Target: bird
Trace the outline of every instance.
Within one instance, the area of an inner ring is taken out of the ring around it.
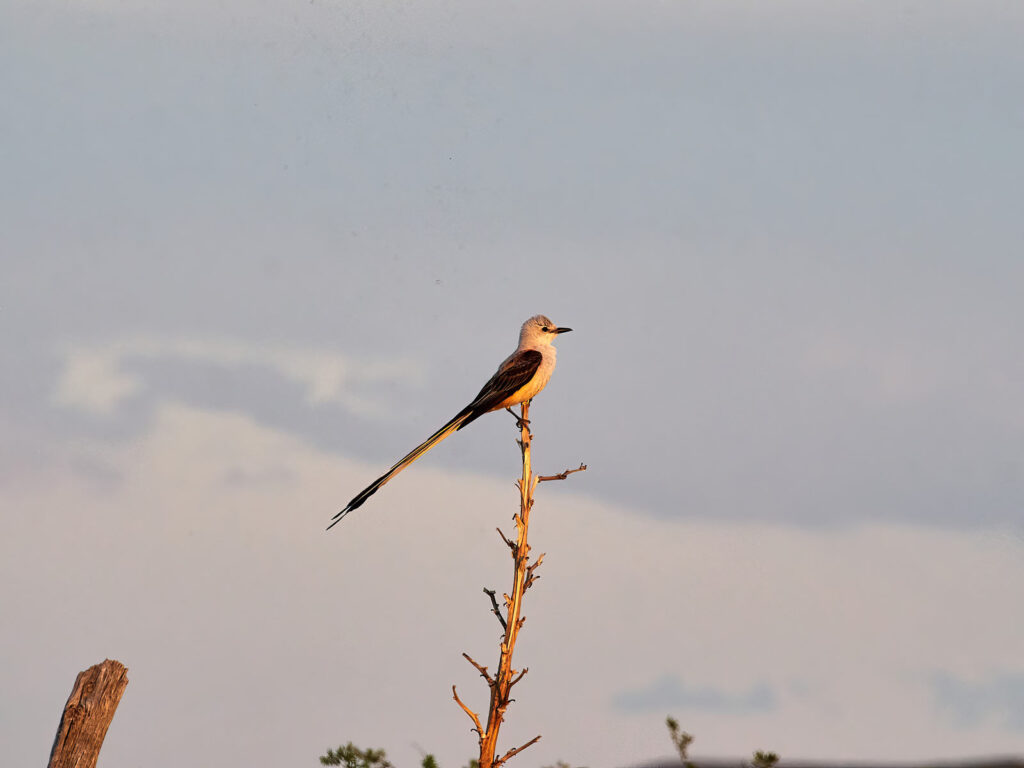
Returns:
[[[557,327],[546,315],[535,315],[524,322],[520,330],[518,347],[505,359],[472,401],[450,420],[358,494],[340,511],[333,517],[327,531],[338,523],[350,512],[360,507],[375,493],[395,476],[444,439],[486,413],[502,409],[511,410],[512,406],[529,401],[545,388],[556,365],[556,350],[553,343],[557,336],[573,329],[566,327]]]

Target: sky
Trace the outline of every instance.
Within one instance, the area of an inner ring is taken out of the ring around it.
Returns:
[[[350,498],[467,403],[515,344],[520,323],[537,312],[575,330],[558,338],[559,369],[532,407],[535,469],[547,475],[586,462],[587,471],[539,488],[530,534],[546,561],[528,598],[516,664],[529,667],[501,735],[502,749],[543,734],[518,765],[628,766],[672,755],[665,715],[695,735],[693,756],[738,757],[766,748],[792,759],[912,760],[1024,753],[1024,364],[1019,345],[1024,277],[1024,6],[1006,2],[727,2],[547,3],[0,0],[0,608],[0,740],[14,766],[44,761],[76,672],[109,657],[128,665],[130,682],[102,752],[104,767],[201,765],[308,766],[339,743],[384,747],[398,768],[417,765],[425,750],[449,768],[464,765],[476,742],[450,688],[477,709],[487,705],[484,684],[460,654],[494,665],[498,632],[481,587],[507,589],[508,555],[493,529],[512,525],[519,461],[512,418],[496,413],[444,442],[327,534],[325,524]]]

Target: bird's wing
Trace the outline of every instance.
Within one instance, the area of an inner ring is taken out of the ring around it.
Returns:
[[[516,352],[503,363],[466,409],[468,417],[457,427],[460,429],[483,414],[495,409],[505,400],[531,381],[542,363],[543,356],[540,351],[531,349]]]

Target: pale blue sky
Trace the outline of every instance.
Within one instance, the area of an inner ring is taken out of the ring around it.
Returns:
[[[486,418],[434,451],[325,540],[318,529],[355,492],[460,408],[512,348],[520,322],[539,311],[577,330],[559,340],[559,370],[533,411],[543,471],[589,463],[589,472],[544,493],[552,507],[598,504],[631,553],[593,578],[630,567],[647,590],[677,596],[678,614],[653,597],[622,636],[578,655],[619,668],[622,679],[594,681],[579,715],[609,730],[602,763],[552,707],[540,759],[609,766],[669,752],[659,725],[630,741],[637,719],[613,703],[671,680],[673,689],[731,702],[767,690],[770,713],[697,711],[690,726],[711,752],[728,755],[776,745],[730,743],[728,733],[779,734],[794,757],[932,757],[937,744],[956,755],[1024,749],[1019,715],[995,711],[948,735],[950,696],[1020,679],[1019,624],[1008,607],[1020,593],[1024,488],[1024,364],[1020,352],[1024,275],[1024,7],[1011,3],[764,3],[644,2],[623,6],[377,2],[44,2],[0,2],[0,481],[12,506],[0,598],[19,607],[0,634],[3,657],[53,670],[46,697],[13,719],[4,700],[0,727],[23,763],[43,754],[23,734],[50,732],[66,686],[91,659],[37,642],[51,591],[91,588],[65,547],[115,536],[109,562],[126,606],[156,590],[178,607],[162,616],[185,623],[233,609],[203,604],[220,558],[242,573],[260,540],[259,583],[300,591],[315,588],[268,565],[319,561],[329,583],[352,582],[338,549],[365,548],[374,526],[399,526],[404,494],[425,500],[438,482],[450,507],[455,476],[504,488],[517,460],[508,418]],[[820,578],[824,604],[840,611],[814,643],[850,643],[843,673],[802,663],[813,652],[780,634],[777,658],[734,647],[752,665],[733,680],[729,655],[712,636],[693,636],[691,609],[705,627],[814,617],[803,590]],[[370,744],[373,725],[329,710],[313,672],[264,752],[279,765],[348,738]],[[870,679],[921,720],[867,748],[843,730],[872,721],[841,682]],[[958,621],[929,575],[926,541],[947,554],[952,588],[966,595],[985,642],[939,641],[935,615]],[[171,644],[128,623],[123,631],[134,681],[155,678]],[[676,539],[719,561],[748,545],[756,561],[709,582],[672,555]],[[140,550],[159,563],[198,562],[192,598],[159,583],[166,570],[131,579]],[[190,498],[170,468],[202,454],[225,480]],[[281,620],[259,648],[265,663],[281,648],[319,660]],[[446,723],[417,738],[455,762],[467,751]],[[370,596],[411,588],[400,572],[366,572],[358,577]],[[464,631],[487,618],[445,591],[446,622]],[[131,502],[150,493],[175,510],[156,532]],[[289,452],[287,457],[235,462],[234,436]],[[84,509],[106,511],[111,529],[92,529],[58,496],[72,488]],[[338,602],[330,610],[376,628],[380,604]],[[141,719],[112,752],[131,765],[147,740]],[[398,530],[371,562],[389,563],[419,543]],[[768,572],[790,585],[747,605],[740,597]],[[330,634],[313,597],[293,619],[314,634]],[[902,638],[859,663],[854,648],[889,629]],[[665,640],[638,664],[624,637],[637,632]],[[857,597],[870,563],[886,564],[875,600]],[[574,596],[553,577],[542,582],[551,614]],[[96,654],[119,657],[119,633],[79,627],[96,635]],[[254,515],[226,528],[217,511],[242,502]],[[9,668],[0,689],[16,693],[32,679]],[[213,740],[200,753],[225,763],[233,745]],[[62,544],[50,527],[72,518],[78,535]],[[443,682],[415,690],[423,701],[443,701]],[[450,537],[452,554],[493,544]],[[231,632],[262,610],[256,593]],[[395,685],[382,665],[367,690]],[[678,633],[690,635],[688,656],[670,650]],[[196,759],[168,744],[167,765]],[[378,652],[370,628],[354,655]],[[430,651],[446,659],[464,649],[437,643]],[[636,599],[624,585],[610,593],[624,605]],[[280,528],[306,538],[273,545]],[[68,562],[27,577],[31,564]],[[877,547],[856,559],[857,536]],[[557,643],[537,621],[538,643]],[[756,542],[780,535],[774,554]]]

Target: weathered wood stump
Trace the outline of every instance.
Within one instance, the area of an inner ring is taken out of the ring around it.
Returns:
[[[126,667],[117,661],[107,659],[103,662],[79,673],[64,709],[49,759],[48,768],[95,768],[100,750],[124,690],[128,683]]]

